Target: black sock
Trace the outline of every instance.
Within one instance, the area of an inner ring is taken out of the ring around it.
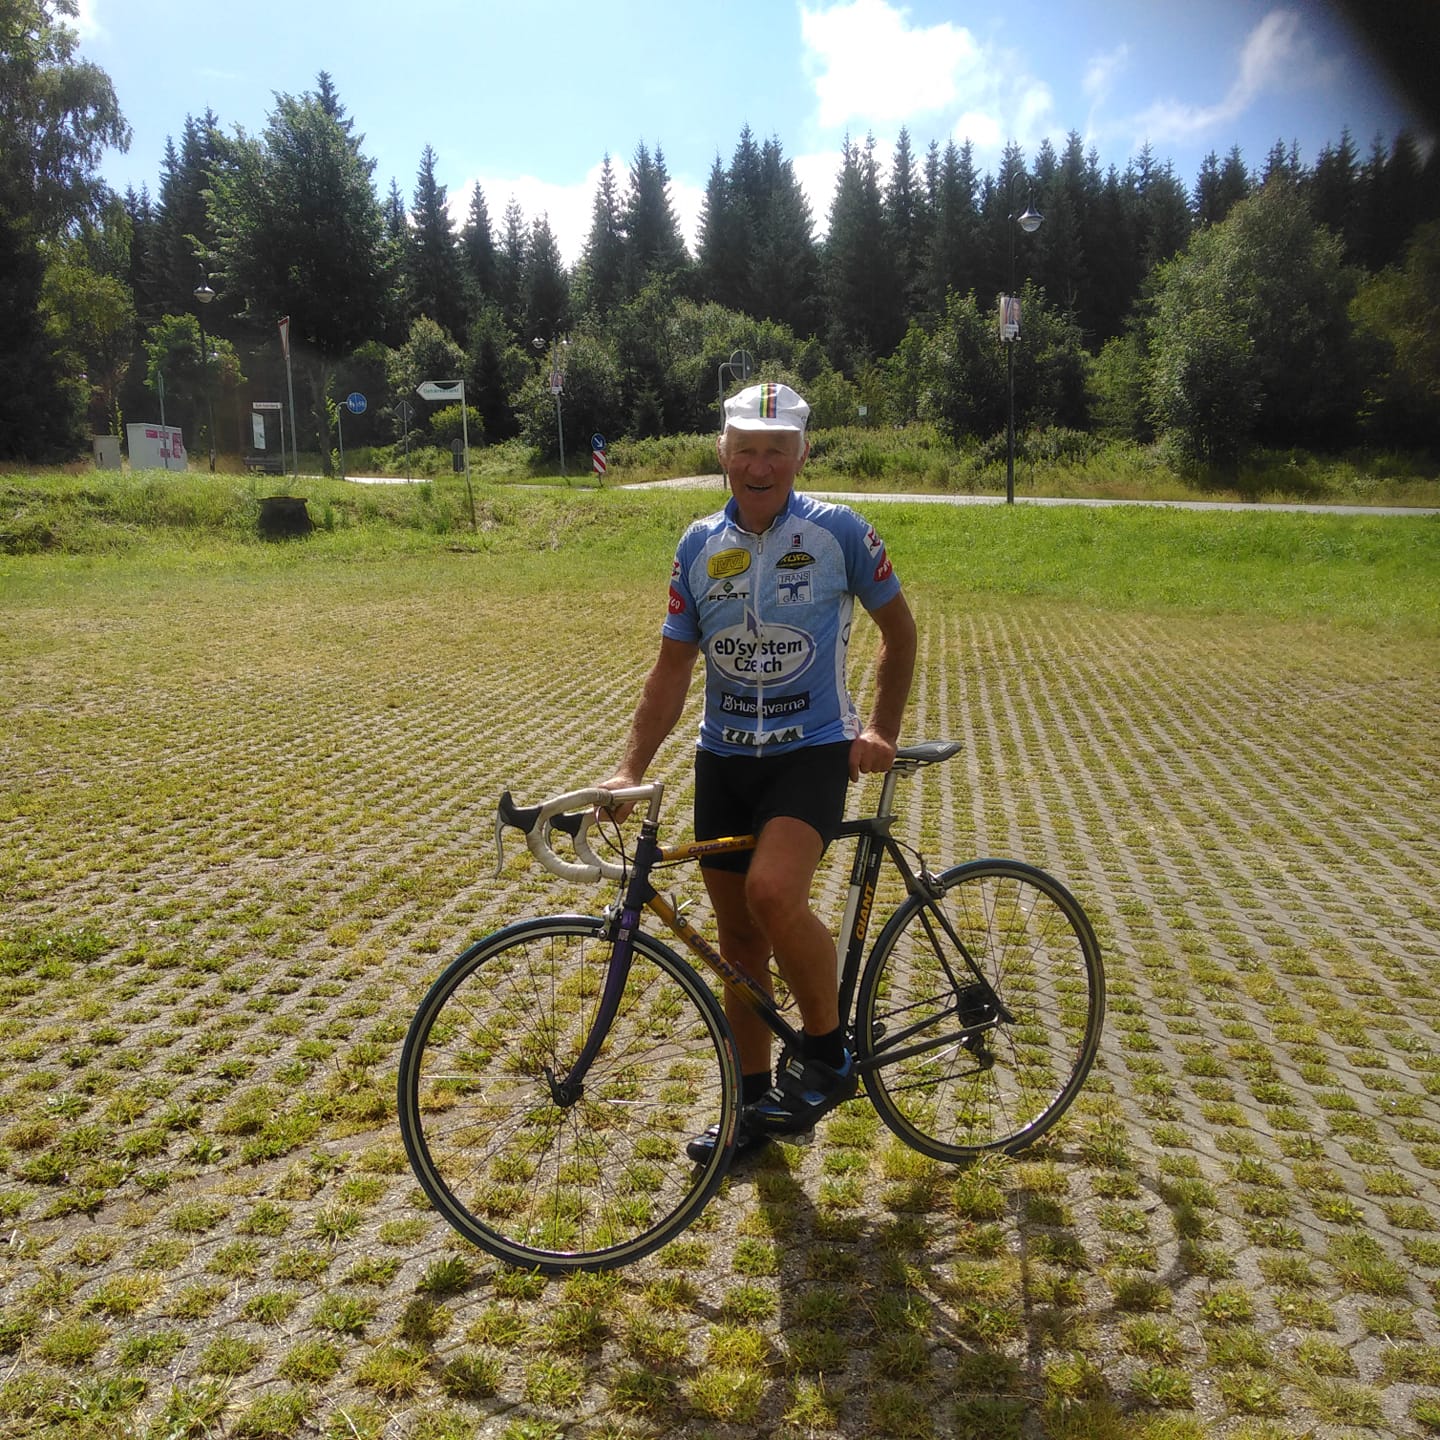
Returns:
[[[831,1031],[819,1036],[804,1033],[804,1046],[803,1053],[805,1058],[817,1060],[836,1069],[843,1066],[846,1054],[842,1027],[837,1027]]]
[[[742,1076],[742,1105],[752,1105],[759,1101],[770,1089],[772,1082],[771,1076],[768,1070]]]

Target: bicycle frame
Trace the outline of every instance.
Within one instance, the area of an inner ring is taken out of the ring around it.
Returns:
[[[801,1032],[784,1018],[774,1000],[756,980],[727,961],[710,941],[685,918],[679,906],[665,899],[650,882],[654,867],[753,849],[755,835],[719,838],[662,848],[658,842],[660,795],[655,794],[643,822],[634,863],[620,907],[611,920],[612,953],[592,1027],[579,1056],[563,1079],[546,1072],[556,1103],[573,1103],[582,1093],[585,1076],[602,1046],[620,1003],[628,977],[642,909],[653,914],[732,990],[743,996],[782,1043],[797,1050]],[[893,801],[897,777],[912,767],[898,765],[885,775],[875,815],[843,822],[836,838],[856,840],[840,936],[838,1013],[849,1023],[881,869],[887,856],[896,867],[908,894],[936,898],[923,866],[918,876],[890,832],[894,817]],[[998,1019],[1012,1019],[942,910],[932,904],[929,911],[965,960],[975,982],[985,987]],[[952,1042],[949,1036],[927,1042],[921,1050]],[[878,1063],[856,1059],[862,1072]],[[886,1058],[899,1059],[913,1050]]]

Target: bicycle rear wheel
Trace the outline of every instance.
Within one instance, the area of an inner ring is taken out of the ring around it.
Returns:
[[[398,1087],[400,1127],[412,1168],[435,1207],[462,1236],[510,1264],[552,1273],[619,1266],[638,1259],[670,1240],[695,1219],[722,1179],[731,1158],[740,1084],[729,1028],[716,1001],[691,967],[661,943],[639,934],[619,1011],[574,1103],[558,1103],[546,1072],[563,1079],[588,1037],[612,951],[604,920],[558,915],[512,925],[474,944],[446,969],[420,1004],[402,1049]],[[715,1123],[725,1141],[702,1166],[685,1158],[686,1140]]]
[[[1080,904],[1057,880],[1022,862],[982,860],[954,867],[938,877],[939,898],[932,901],[914,895],[899,908],[879,936],[861,979],[856,1014],[856,1040],[867,1091],[883,1122],[910,1146],[937,1159],[962,1163],[985,1151],[1019,1152],[1050,1129],[1074,1100],[1094,1060],[1103,1024],[1105,989],[1102,961],[1092,928]]]

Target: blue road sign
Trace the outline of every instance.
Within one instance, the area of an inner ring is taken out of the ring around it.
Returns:
[[[363,414],[367,408],[367,401],[365,396],[358,392],[353,392],[345,398],[344,404],[355,415]]]
[[[592,450],[604,450],[606,447],[605,437],[597,431],[591,438],[591,446]]]

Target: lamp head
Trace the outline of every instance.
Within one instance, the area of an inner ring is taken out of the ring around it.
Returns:
[[[1017,223],[1025,233],[1032,234],[1039,229],[1043,221],[1043,216],[1028,205],[1026,210],[1017,217]]]

